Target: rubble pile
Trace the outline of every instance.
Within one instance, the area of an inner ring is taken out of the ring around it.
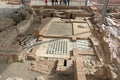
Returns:
[[[6,60],[9,64],[10,63],[17,61],[23,61],[21,62],[25,61],[27,55],[26,54],[22,47],[18,45],[11,45],[13,46],[9,46],[2,48],[4,47],[0,47],[0,59]]]
[[[32,15],[34,11],[33,10],[30,6],[26,6],[28,7],[22,7],[18,9],[15,10],[10,16],[6,17],[1,20],[0,21],[0,32],[4,30],[9,27],[14,26],[23,21],[24,20],[25,20],[29,19],[30,15]]]
[[[104,78],[105,78],[105,75],[106,73],[103,67],[103,66],[97,58],[98,57],[92,56],[86,56],[84,60],[83,59],[83,63],[85,67],[85,73],[87,77],[90,76],[94,76],[95,80],[98,79],[99,80],[100,78],[100,80]],[[108,77],[106,77],[106,78],[107,78]]]
[[[56,65],[56,60],[50,59],[39,59],[41,60],[37,61],[30,66],[29,69],[34,71],[39,72],[45,74],[52,74],[52,72],[54,72]]]
[[[26,29],[26,28],[30,21],[28,20],[28,22],[23,24],[21,25],[17,24],[17,26],[14,25],[16,21],[17,22],[24,21],[24,20],[29,19],[30,15],[31,14],[32,14],[31,8],[27,7],[29,8],[25,7],[27,8],[23,7],[25,8],[21,8],[17,10],[12,14],[12,18],[7,18],[3,20],[0,21],[0,31],[2,31],[0,34],[0,46],[3,47],[11,45],[12,43],[18,35],[19,32],[22,31],[26,31],[22,29]],[[24,26],[24,28],[20,28],[23,26]],[[25,25],[26,23],[27,25]]]
[[[99,61],[91,60],[84,60],[84,65],[86,70],[85,70],[87,75],[95,75],[99,67],[100,66],[101,66]]]
[[[36,15],[39,16],[43,16],[44,18],[48,17],[52,17],[52,14],[57,11],[54,9],[44,9],[42,6],[41,8],[35,9]]]
[[[101,37],[103,37],[103,41],[102,42],[104,47],[104,51],[107,53],[105,55],[107,56],[105,57],[109,57],[109,59],[107,58],[107,59],[112,62],[113,60],[113,63],[115,59],[116,61],[118,57],[116,56],[119,55],[119,51],[118,53],[119,48],[119,44],[118,40],[120,40],[120,35],[118,34],[120,29],[119,28],[120,24],[117,24],[113,19],[107,18],[106,19],[108,26],[103,26],[101,31],[102,31],[103,36]]]
[[[113,16],[117,19],[120,19],[120,13],[116,14]]]
[[[17,24],[24,20],[29,19],[30,15],[33,14],[33,9],[29,6],[25,6],[27,7],[22,7],[18,9],[17,9],[13,12],[11,18],[12,16],[12,18],[16,23]]]
[[[8,62],[21,61],[21,60],[24,61],[26,59],[26,52],[23,50],[23,48],[26,48],[26,46],[23,47],[20,51],[18,49],[19,49],[19,47],[21,47],[21,45],[19,44],[19,42],[18,42],[19,40],[17,41],[17,38],[20,34],[23,34],[29,28],[29,25],[31,25],[32,21],[33,21],[32,10],[29,6],[26,6],[26,7],[21,7],[20,9],[15,10],[15,12],[12,14],[12,18],[9,17],[5,19],[0,21],[0,30],[1,30],[1,33],[0,33],[0,47],[2,51],[0,51],[0,56],[4,56],[5,59],[7,59]],[[34,44],[35,40],[33,41],[31,40],[31,41],[27,42],[31,44]],[[20,46],[15,48],[16,50],[13,50],[13,48],[14,46]],[[29,46],[29,44],[26,43],[26,45],[28,45]],[[18,48],[18,49],[16,49],[16,48]],[[19,20],[19,19],[21,19]],[[20,22],[22,22],[20,23]],[[8,47],[10,47],[8,48]],[[7,49],[9,49],[7,50]],[[27,50],[25,49],[25,50]],[[10,55],[8,56],[8,55]],[[18,50],[18,51],[17,50]],[[5,57],[6,57],[6,58]]]
[[[120,28],[119,30],[120,25],[118,21],[115,21],[115,20],[108,17],[109,18],[105,18],[105,25],[103,25],[98,29],[96,28],[97,31],[99,31],[95,33],[100,41],[100,42],[103,47],[102,46],[104,53],[104,58],[103,58],[105,62],[105,66],[102,67],[105,68],[107,76],[112,80],[119,80],[118,77],[119,79],[118,75],[119,75],[119,70],[116,71],[118,71],[117,73],[115,70],[116,68],[119,69],[120,67],[118,67],[116,66],[111,68],[112,64],[119,65],[120,60],[119,59],[120,57],[117,55],[120,55],[119,48],[120,45],[119,44],[120,37],[119,32]],[[102,71],[101,68],[100,70]]]

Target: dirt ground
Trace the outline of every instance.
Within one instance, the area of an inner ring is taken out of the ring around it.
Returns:
[[[16,77],[23,78],[25,80],[34,80],[37,76],[41,75],[39,73],[35,72],[29,70],[28,68],[32,62],[33,61],[26,61],[25,63],[21,63],[17,62],[11,64],[3,63],[4,62],[0,63],[0,72],[3,72],[1,74],[2,78],[0,80],[4,80],[9,77]]]
[[[41,74],[37,72],[29,70],[28,68],[30,67],[31,63],[33,63],[33,61],[27,61],[23,63],[17,62],[15,62],[11,64],[9,64],[4,61],[0,61],[0,73],[1,79],[0,80],[5,80],[10,77],[15,77],[22,78],[24,80],[37,80],[35,79],[39,76],[43,76],[45,80],[74,80],[74,75],[72,74],[68,75],[60,74],[55,74],[55,73],[51,75],[45,74]]]
[[[1,60],[0,61],[0,76],[2,73],[10,64],[7,64],[5,61]]]

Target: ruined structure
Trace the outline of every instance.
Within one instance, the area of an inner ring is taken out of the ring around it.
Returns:
[[[31,6],[23,6],[17,9],[6,19],[2,19],[0,22],[0,80],[120,80],[120,19],[119,21],[120,13],[120,8],[116,6],[117,7],[111,7],[113,6],[107,7],[110,9],[106,13],[103,25],[99,25],[101,16],[101,11],[102,11],[101,7],[93,6],[88,6],[86,10],[84,6],[52,6],[46,5],[48,6],[41,6],[33,5]]]

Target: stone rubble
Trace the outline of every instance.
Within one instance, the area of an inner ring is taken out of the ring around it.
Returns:
[[[108,26],[106,26],[102,27],[103,34],[104,34],[103,38],[103,42],[101,43],[104,43],[103,46],[104,44],[104,48],[107,53],[106,56],[108,54],[110,60],[113,61],[113,60],[118,58],[117,55],[119,55],[118,48],[119,50],[119,45],[117,44],[119,44],[118,40],[120,40],[118,33],[119,29],[118,26],[119,28],[120,24],[116,23],[113,19],[109,18],[106,18],[106,19]]]
[[[48,59],[49,60],[45,59],[40,59],[42,60],[37,61],[30,66],[29,69],[40,73],[47,74],[53,74],[51,73],[55,70],[56,60]]]
[[[17,9],[13,12],[11,16],[12,18],[16,23],[17,24],[23,21],[24,20],[29,19],[30,15],[32,15],[34,11],[32,9],[30,6],[25,6],[27,7],[22,7],[18,9]]]
[[[101,27],[94,29],[97,31],[95,35],[97,35],[97,38],[100,39],[100,42],[103,47],[104,52],[105,54],[104,53],[104,58],[103,58],[105,61],[105,65],[107,66],[102,66],[105,68],[106,72],[105,71],[106,75],[107,76],[112,80],[120,80],[118,79],[119,77],[119,70],[117,73],[115,70],[116,68],[120,68],[118,67],[113,67],[113,69],[110,68],[111,65],[114,64],[116,65],[119,64],[119,60],[120,62],[119,57],[120,59],[119,54],[120,56],[119,48],[120,44],[119,46],[120,41],[119,43],[120,39],[119,33],[120,27],[119,29],[120,25],[119,21],[113,18],[107,17],[105,19],[105,25],[102,25]],[[103,71],[102,72],[105,70],[102,71],[101,69],[97,72]]]
[[[99,61],[89,60],[84,60],[84,63],[83,61],[85,68],[86,74],[89,75],[96,75],[96,73],[100,65],[100,62]]]

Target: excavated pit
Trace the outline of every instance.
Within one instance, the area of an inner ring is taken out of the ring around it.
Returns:
[[[113,78],[117,78],[119,80],[119,67],[116,58],[112,58],[113,61],[110,63],[107,63],[111,61],[110,53],[113,52],[109,50],[111,50],[116,51],[117,50],[110,46],[109,47],[108,37],[104,36],[104,33],[106,36],[107,32],[108,31],[104,32],[104,30],[104,28],[99,30],[97,26],[97,21],[95,21],[93,26],[89,18],[97,20],[96,19],[96,14],[98,13],[98,9],[97,9],[93,7],[88,7],[88,12],[79,7],[75,7],[63,6],[61,7],[57,6],[56,9],[54,5],[49,8],[54,8],[54,9],[48,9],[48,7],[50,6],[44,6],[44,8],[36,8],[40,6],[37,6],[35,9],[36,13],[38,10],[38,14],[34,14],[34,10],[33,10],[29,7],[26,11],[28,12],[24,12],[23,8],[22,8],[12,15],[12,19],[10,23],[13,24],[13,19],[17,24],[11,27],[6,26],[6,25],[1,27],[0,40],[0,80],[9,80],[13,79],[14,80],[15,78],[23,80],[116,80]],[[115,35],[114,38],[113,46],[117,45],[119,48],[119,44],[115,44],[120,42],[117,40]],[[65,9],[59,11],[58,9],[63,8],[68,9],[69,10],[63,10]],[[77,10],[78,9],[82,10],[82,12],[76,12]],[[72,9],[69,8],[76,8],[76,10]],[[105,29],[106,31],[108,27],[108,25]],[[93,12],[95,16],[93,18]],[[112,35],[109,39],[114,36],[111,34]],[[17,18],[21,20],[16,20]],[[117,64],[115,65],[113,67],[113,64]],[[12,55],[9,54],[11,53]],[[118,68],[115,67],[117,66]]]

